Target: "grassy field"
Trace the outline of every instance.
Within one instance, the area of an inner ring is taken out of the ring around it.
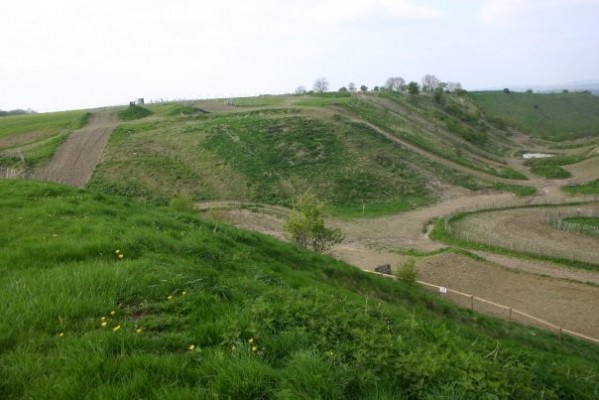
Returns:
[[[595,195],[599,194],[599,179],[595,180],[585,184],[581,184],[573,186],[565,186],[561,189],[570,194],[575,195]]]
[[[136,105],[132,105],[118,112],[118,116],[121,120],[126,121],[130,121],[144,118],[152,114],[152,111],[146,108]]]
[[[599,349],[595,346],[539,330],[506,323],[453,307],[415,286],[373,276],[325,256],[303,251],[266,237],[203,221],[192,215],[55,184],[0,180],[1,225],[9,227],[0,238],[0,398],[79,398],[83,392],[87,398],[201,399],[205,398],[266,399],[516,398],[594,398],[597,394]]]
[[[589,137],[599,134],[599,115],[596,111],[599,107],[599,97],[578,93],[542,94],[512,92],[508,94],[498,91],[489,91],[487,92],[472,92],[468,94],[480,108],[487,114],[503,124],[513,125],[526,132],[546,140],[559,141]]]
[[[42,133],[46,136],[54,134],[58,134],[62,132],[79,128],[85,125],[90,115],[87,111],[80,110],[76,111],[70,111],[51,113],[32,114],[4,117],[0,118],[0,139],[22,134],[38,132]]]

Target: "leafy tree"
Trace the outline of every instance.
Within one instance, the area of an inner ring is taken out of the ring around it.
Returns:
[[[503,91],[505,94],[510,94],[510,89],[508,88],[504,88]]]
[[[293,242],[304,248],[310,248],[316,251],[321,252],[325,251],[333,245],[342,241],[344,236],[338,228],[334,229],[326,228],[324,224],[324,217],[323,212],[324,204],[318,201],[315,196],[308,191],[294,200],[294,207],[284,224],[284,228]]]
[[[360,89],[362,92],[366,92],[368,91],[368,87],[366,85],[362,85],[361,84]]]
[[[329,87],[329,83],[327,79],[328,78],[322,77],[315,80],[313,88],[316,93],[323,93],[327,91]]]
[[[344,86],[340,88],[339,88],[338,92],[343,93],[348,93],[348,88]]]
[[[414,95],[418,95],[420,91],[419,85],[415,81],[411,81],[407,86],[408,92],[409,94]]]

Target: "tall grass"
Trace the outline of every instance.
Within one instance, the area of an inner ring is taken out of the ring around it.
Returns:
[[[478,316],[445,303],[418,288],[378,278],[324,256],[306,252],[267,237],[205,222],[192,215],[62,186],[39,182],[0,181],[0,224],[11,227],[0,238],[0,398],[79,398],[83,392],[88,398],[332,398],[432,398],[439,395],[461,398],[591,398],[596,395],[598,348],[566,337],[562,343],[549,333]]]

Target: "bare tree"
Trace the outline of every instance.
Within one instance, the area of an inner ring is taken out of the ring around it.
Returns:
[[[348,88],[350,92],[355,92],[357,88],[356,89],[356,84],[354,82],[350,82],[348,85]]]
[[[447,82],[447,90],[451,92],[457,92],[462,90],[462,86],[460,82]]]
[[[434,75],[430,74],[426,74],[422,79],[422,90],[425,91],[433,91],[439,87],[440,87],[441,83],[440,79]]]
[[[390,77],[386,80],[385,84],[385,88],[392,91],[399,91],[404,89],[405,87],[405,80],[401,77]]]
[[[303,86],[302,85],[298,86],[295,90],[295,94],[305,94],[306,92],[306,88]]]
[[[314,83],[313,88],[315,92],[319,93],[323,93],[327,91],[329,87],[329,83],[327,79],[328,78],[323,77],[322,78],[318,78]]]

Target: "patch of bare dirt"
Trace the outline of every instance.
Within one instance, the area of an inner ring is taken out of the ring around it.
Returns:
[[[112,131],[118,123],[115,111],[106,111],[93,114],[87,126],[72,133],[67,140],[59,147],[50,163],[37,175],[39,179],[62,183],[79,187],[85,186],[89,180],[96,166],[101,159],[103,151]]]
[[[599,286],[599,273],[575,268],[567,268],[548,262],[529,259],[523,259],[511,256],[481,251],[476,251],[475,254],[490,262],[513,270],[520,271],[547,276],[558,279],[565,279],[582,283],[592,283]]]
[[[556,229],[547,222],[549,218],[557,218],[557,215],[575,215],[579,208],[585,216],[587,210],[594,214],[599,213],[599,203],[577,206],[553,208],[528,208],[488,212],[469,215],[451,224],[454,233],[463,239],[487,244],[491,244],[523,252],[576,260],[590,263],[599,264],[599,239],[584,235],[572,233]]]
[[[564,166],[563,168],[569,171],[574,176],[568,181],[582,184],[597,179],[599,174],[599,157],[594,157],[578,163]]]
[[[599,303],[599,288],[592,286],[524,272],[515,272],[487,262],[476,261],[468,257],[449,253],[444,253],[421,260],[417,263],[418,271],[418,279],[490,300],[531,314],[561,327],[599,339],[599,313],[596,308]],[[499,309],[492,311],[489,307],[476,304],[475,310],[498,313]],[[469,299],[451,299],[469,307]]]

